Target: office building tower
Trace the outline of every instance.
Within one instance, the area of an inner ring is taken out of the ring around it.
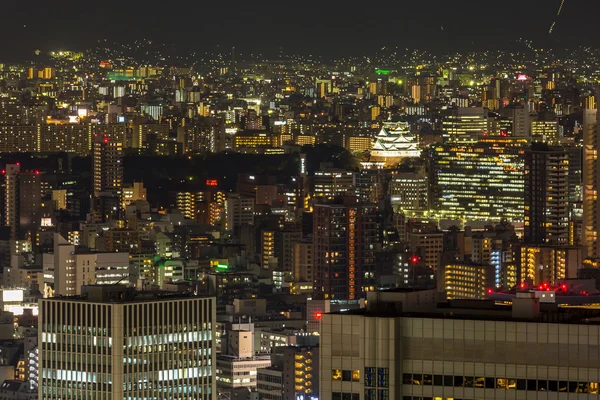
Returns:
[[[443,252],[444,235],[442,232],[432,231],[427,231],[425,232],[413,232],[409,233],[409,238],[410,250],[416,255],[422,258],[423,264],[427,267],[437,271],[438,267],[440,254]]]
[[[235,193],[228,194],[225,204],[226,229],[233,230],[237,227],[244,225],[254,225],[254,216],[255,198],[245,197]]]
[[[185,294],[136,292],[119,286],[87,286],[82,296],[41,299],[39,325],[39,400],[90,399],[108,399],[117,400],[138,398],[203,399],[214,399],[216,395],[214,334],[216,318],[215,298],[202,298]]]
[[[598,362],[600,355],[598,346],[588,344],[600,334],[600,325],[589,323],[588,316],[580,310],[544,310],[533,293],[519,293],[510,306],[499,309],[494,304],[473,300],[466,300],[438,308],[435,304],[435,291],[419,291],[410,293],[392,292],[373,293],[368,299],[368,309],[335,314],[324,314],[321,322],[320,365],[321,374],[319,396],[322,400],[345,399],[482,399],[574,397],[597,398],[599,393],[600,369]]]
[[[257,355],[255,351],[255,332],[253,324],[250,323],[246,324],[240,324],[226,332],[226,337],[222,336],[221,353],[217,355],[216,359],[217,373],[217,382],[219,393],[231,396],[232,391],[239,388],[255,388],[257,384],[257,369],[271,366],[271,359],[269,355]]]
[[[544,144],[535,144],[525,151],[525,167],[524,171],[525,185],[525,227],[524,238],[526,243],[533,244],[567,245],[569,240],[569,155],[563,148],[555,147],[549,147]]]
[[[330,199],[339,196],[349,194],[354,194],[355,190],[355,177],[354,172],[344,170],[329,168],[325,168],[319,171],[316,171],[313,178],[314,196],[319,197],[325,197]]]
[[[93,167],[92,171],[93,177],[93,191],[94,197],[100,197],[100,193],[109,193],[114,196],[121,197],[123,181],[123,166],[122,162],[123,154],[123,145],[121,141],[112,140],[106,135],[95,135],[93,145]]]
[[[120,284],[125,285],[130,283],[129,255],[127,252],[117,253],[85,252],[76,252],[76,246],[71,244],[60,235],[55,233],[54,238],[53,274],[54,290],[56,295],[65,296],[80,295],[83,285],[105,285]],[[131,281],[135,281],[135,277],[131,275]]]
[[[315,204],[313,214],[314,221],[313,226],[314,298],[319,299],[329,299],[350,300],[359,298],[368,291],[375,290],[375,247],[378,237],[376,218],[377,209],[375,205],[359,203],[355,197],[347,197],[337,204]]]
[[[2,217],[2,225],[8,227],[10,231],[10,238],[13,240],[20,240],[30,238],[34,238],[37,230],[41,223],[42,209],[42,198],[41,179],[39,171],[21,171],[20,164],[8,164],[2,172],[2,176],[3,180],[0,187],[0,193],[2,193],[2,209],[0,210]]]
[[[502,115],[511,119],[512,121],[512,136],[516,137],[531,138],[531,123],[529,111],[528,107],[522,104],[513,104],[498,110]]]
[[[583,111],[583,216],[583,242],[587,252],[586,256],[592,260],[596,260],[600,259],[600,240],[598,236],[600,235],[600,205],[598,201],[598,192],[600,189],[600,139],[598,139],[598,121],[600,118],[600,114],[597,110],[585,109]],[[596,103],[600,106],[600,101]]]
[[[369,203],[377,203],[385,198],[387,188],[390,177],[390,172],[389,170],[374,168],[361,168],[361,170],[355,174],[355,180],[356,194],[358,195],[362,202]]]
[[[531,122],[531,136],[533,142],[541,142],[553,145],[558,143],[558,131],[559,127],[558,120],[538,120]]]
[[[293,281],[294,271],[294,244],[301,242],[301,232],[293,230],[281,230],[275,232],[274,251],[274,255],[277,259],[278,271],[284,274],[286,281]]]
[[[435,145],[431,147],[431,167],[430,172],[432,208],[443,218],[454,219],[465,219],[471,221],[499,221],[503,219],[511,221],[522,221],[524,217],[524,150],[528,140],[521,138],[498,137],[481,139],[477,143],[467,144],[451,144]]]
[[[389,184],[389,194],[391,199],[391,203],[394,208],[407,212],[422,212],[428,210],[428,178],[423,169],[413,173],[406,173],[400,172],[393,174]]]
[[[283,384],[283,370],[281,366],[269,366],[271,367],[259,368],[257,370],[257,393],[259,399],[278,400],[284,400],[283,391],[284,391]]]
[[[448,115],[443,118],[442,126],[444,142],[459,143],[472,142],[476,142],[479,138],[487,136],[489,130],[488,121],[487,110],[483,108],[479,107],[468,108],[464,107],[458,107],[450,110]]]
[[[311,241],[301,241],[293,244],[293,280],[296,282],[308,282],[312,283],[314,280],[313,257],[313,245]]]

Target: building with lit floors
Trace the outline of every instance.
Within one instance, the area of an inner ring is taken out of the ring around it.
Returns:
[[[498,306],[489,301],[463,300],[437,304],[435,295],[424,292],[388,292],[368,293],[368,309],[324,315],[321,322],[320,385],[319,399],[323,400],[436,399],[587,399],[598,398],[600,377],[599,311],[568,308],[557,310],[554,304],[544,305],[532,293],[519,293],[510,306]]]
[[[52,260],[54,295],[67,296],[80,295],[84,285],[112,285],[117,284],[128,285],[131,281],[135,281],[136,277],[131,274],[129,259],[129,253],[125,252],[116,253],[94,252],[79,252],[75,246],[71,244],[58,234],[54,234],[54,252]],[[44,265],[44,269],[50,269],[50,265]]]
[[[39,400],[98,399],[114,400],[131,399],[214,399],[216,395],[214,334],[216,316],[215,299],[163,292],[138,292],[118,286],[88,286],[82,296],[40,299],[39,335]]]
[[[242,329],[246,326],[241,326],[236,330],[233,329],[228,331],[226,337],[222,337],[221,342],[221,354],[217,355],[216,362],[217,385],[219,393],[230,396],[237,390],[241,388],[255,388],[257,385],[257,370],[260,368],[266,368],[271,366],[271,357],[267,354],[257,355],[255,352],[254,331],[250,326],[246,325],[247,329]]]
[[[561,147],[550,147],[544,144],[537,143],[525,151],[525,165],[524,169],[525,187],[525,213],[524,242],[531,244],[567,245],[569,241],[569,201],[570,197],[569,190],[569,154]]]
[[[394,208],[410,213],[427,211],[428,207],[428,180],[424,170],[420,170],[415,172],[399,172],[392,175],[388,188],[388,192],[391,197],[391,203]]]
[[[528,143],[526,138],[494,137],[496,138],[482,138],[473,143],[450,143],[431,146],[430,153],[431,167],[429,176],[431,192],[430,200],[432,209],[443,218],[452,219],[463,219],[469,221],[498,221],[506,219],[512,222],[522,221],[524,217],[524,151]]]
[[[40,224],[42,212],[42,202],[41,177],[39,171],[22,171],[19,163],[15,164],[9,164],[1,171],[0,180],[0,192],[1,196],[0,203],[2,206],[0,210],[1,221],[0,226],[7,226],[10,230],[10,238],[14,240],[18,240],[35,237],[36,231]]]
[[[284,349],[283,354],[284,388],[284,400],[293,400],[304,397],[304,399],[318,398],[319,392],[319,347],[305,347],[289,346]]]
[[[315,173],[312,178],[313,182],[313,191],[315,197],[325,197],[330,199],[336,196],[340,196],[348,194],[354,194],[356,189],[355,172],[338,169],[328,168],[323,168]]]
[[[93,145],[93,166],[92,170],[93,178],[93,191],[94,197],[98,197],[101,192],[110,192],[121,195],[123,183],[123,166],[122,162],[123,152],[123,144],[115,140],[111,140],[107,135],[95,135]]]
[[[92,168],[93,210],[94,219],[99,222],[104,222],[111,220],[120,219],[122,212],[123,163],[122,165],[123,151],[123,143],[106,135],[95,135],[93,141]]]
[[[376,218],[377,207],[372,204],[361,204],[356,197],[346,197],[342,201],[332,204],[315,204],[313,214],[313,251],[314,273],[314,299],[329,299],[350,300],[360,298],[365,292],[375,289],[375,247],[378,240],[378,234]]]
[[[489,130],[487,110],[480,107],[456,107],[458,108],[449,109],[442,122],[443,137],[445,142],[458,143],[476,142],[480,138],[486,136]]]
[[[584,261],[583,252],[583,248],[574,246],[526,245],[528,244],[517,246],[515,250],[518,278],[518,283],[524,283],[535,285],[546,283],[553,285],[559,280],[567,278],[573,279],[577,277],[577,272],[583,265]]]
[[[494,286],[492,277],[493,266],[488,264],[461,263],[455,262],[444,265],[438,271],[438,291],[446,293],[447,300],[460,299],[485,299],[488,289]]]
[[[598,192],[600,189],[600,140],[598,137],[598,120],[600,120],[600,113],[595,109],[583,109],[583,185],[582,189],[583,199],[583,243],[586,249],[586,256],[595,261],[600,260],[600,204],[598,198]],[[599,107],[600,102],[596,102]]]

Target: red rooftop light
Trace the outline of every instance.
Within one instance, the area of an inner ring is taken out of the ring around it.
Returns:
[[[316,320],[320,320],[321,319],[323,315],[322,312],[317,311],[317,312],[314,313],[314,316]]]

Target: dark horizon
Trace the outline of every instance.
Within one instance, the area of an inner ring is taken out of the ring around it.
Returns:
[[[24,9],[23,4],[12,1],[3,5],[6,23],[0,26],[3,37],[13,39],[0,41],[0,52],[5,60],[31,58],[37,48],[42,51],[70,49],[82,50],[92,47],[101,39],[129,43],[142,38],[175,45],[180,49],[199,52],[213,51],[219,46],[229,51],[233,45],[242,53],[258,52],[275,56],[282,48],[285,53],[313,54],[329,58],[370,54],[385,46],[417,48],[439,53],[476,50],[510,49],[510,45],[520,38],[530,40],[542,47],[552,46],[566,48],[595,44],[595,39],[584,27],[593,25],[600,8],[600,3],[580,0],[566,1],[561,16],[556,15],[561,0],[507,0],[494,6],[482,6],[480,1],[469,0],[453,3],[442,0],[370,4],[364,10],[328,3],[304,2],[301,7],[295,4],[267,2],[259,7],[247,3],[236,5],[222,3],[206,5],[186,0],[159,8],[144,8],[128,3],[98,6],[70,0],[54,2],[55,7]],[[555,20],[552,34],[548,31]]]

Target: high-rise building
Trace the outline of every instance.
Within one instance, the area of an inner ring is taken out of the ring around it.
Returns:
[[[391,197],[391,203],[393,207],[407,212],[413,212],[426,211],[428,208],[428,180],[426,174],[422,169],[414,173],[399,173],[393,174],[389,186],[389,193]]]
[[[234,228],[243,225],[254,225],[254,215],[255,199],[253,198],[241,196],[235,193],[233,194],[229,194],[225,203],[225,212],[227,227],[228,230],[234,230]]]
[[[355,177],[354,172],[344,170],[329,168],[325,168],[315,172],[313,179],[314,195],[318,197],[322,197],[333,198],[333,197],[348,194],[353,194],[355,190]]]
[[[264,269],[269,269],[269,264],[271,260],[275,258],[275,232],[271,230],[263,230],[260,235],[261,239],[261,248],[260,252],[261,262],[261,267]]]
[[[468,263],[451,263],[442,266],[438,273],[438,288],[440,292],[446,292],[446,299],[486,299],[486,290],[492,286],[492,273],[493,268],[491,265]]]
[[[524,175],[525,181],[525,242],[531,244],[568,245],[569,239],[569,154],[561,147],[549,147],[544,144],[534,144],[531,148],[526,150]]]
[[[255,333],[253,324],[249,323],[247,324],[239,324],[236,329],[230,329],[227,333],[226,337],[222,337],[222,341],[221,354],[217,355],[216,359],[217,371],[217,381],[219,393],[230,395],[234,389],[243,388],[254,388],[257,384],[257,369],[271,366],[271,359],[269,355],[258,355],[255,349]]]
[[[101,193],[105,192],[120,197],[121,195],[123,183],[123,166],[122,162],[123,152],[123,144],[119,141],[111,140],[107,135],[95,135],[93,145],[93,167],[92,171],[93,177],[93,191],[94,197],[99,197]]]
[[[319,390],[319,347],[297,346],[288,346],[283,349],[283,396],[282,400],[295,400],[302,398],[309,400],[318,398]]]
[[[118,286],[88,286],[82,296],[40,299],[39,335],[39,400],[96,398],[118,400],[131,398],[214,399],[216,395],[214,334],[216,318],[215,299],[182,294],[167,294],[138,292]]]
[[[487,110],[480,107],[466,108],[468,107],[461,107],[450,110],[449,115],[445,116],[442,122],[442,126],[444,141],[453,143],[460,142],[474,142],[487,135],[489,130],[488,123]]]
[[[3,181],[1,183],[0,190],[2,194],[1,203],[3,207],[0,211],[2,216],[2,220],[1,225],[8,227],[10,230],[10,236],[12,240],[18,240],[35,237],[36,231],[41,222],[42,196],[41,179],[39,171],[21,171],[20,164],[8,164],[2,172]]]
[[[558,140],[558,130],[559,126],[557,120],[552,120],[548,121],[544,120],[540,120],[538,121],[532,121],[531,124],[532,141],[537,142],[541,142],[551,144],[555,144]]]
[[[368,309],[323,315],[321,320],[320,351],[320,377],[319,398],[324,400],[345,399],[455,399],[556,398],[566,397],[597,398],[599,393],[600,369],[600,349],[589,342],[600,335],[600,325],[589,322],[589,316],[581,310],[552,308],[547,310],[540,309],[540,300],[531,293],[519,293],[511,305],[499,308],[496,304],[473,300],[465,300],[436,308],[436,291],[396,292],[375,293],[367,298]]]
[[[529,110],[525,105],[519,104],[513,104],[498,110],[501,114],[511,119],[512,121],[512,136],[530,138],[531,136],[531,126]]]
[[[585,109],[583,112],[583,242],[587,252],[586,256],[591,259],[596,260],[600,259],[600,204],[598,200],[598,192],[600,189],[600,140],[598,137],[598,121],[600,118],[600,112],[592,109]],[[600,106],[600,102],[596,103]]]
[[[375,289],[375,248],[378,236],[376,218],[377,207],[372,204],[362,204],[354,197],[345,197],[342,204],[315,204],[313,214],[314,221],[313,229],[314,294],[316,299],[331,299],[350,300],[359,298],[365,293]]]
[[[314,282],[313,255],[313,244],[309,241],[301,241],[293,244],[293,277],[295,282]]]
[[[474,221],[498,221],[505,219],[512,221],[522,221],[524,217],[524,179],[523,175],[524,163],[523,153],[528,141],[524,138],[484,138],[473,144],[449,144],[435,145],[431,147],[431,161],[430,178],[432,208],[444,218],[453,219],[464,219]]]
[[[293,230],[282,230],[275,232],[274,254],[278,262],[278,271],[283,272],[287,280],[289,281],[293,280],[294,270],[294,254],[293,252],[295,244],[301,242],[301,232]]]
[[[439,256],[443,250],[444,234],[441,232],[431,231],[433,232],[413,232],[409,234],[410,248],[413,253],[419,255],[423,260],[425,266],[434,270],[437,270],[439,262]]]
[[[59,235],[54,234],[54,255],[53,259],[54,277],[53,281],[55,294],[63,296],[80,295],[83,285],[95,285],[130,284],[129,253],[125,252],[117,253],[87,252],[77,252],[76,247]]]
[[[567,278],[577,278],[577,272],[583,265],[583,251],[582,247],[568,246],[532,245],[525,244],[516,248],[518,283],[526,283],[534,285],[539,285],[544,283],[555,285],[557,281]]]

